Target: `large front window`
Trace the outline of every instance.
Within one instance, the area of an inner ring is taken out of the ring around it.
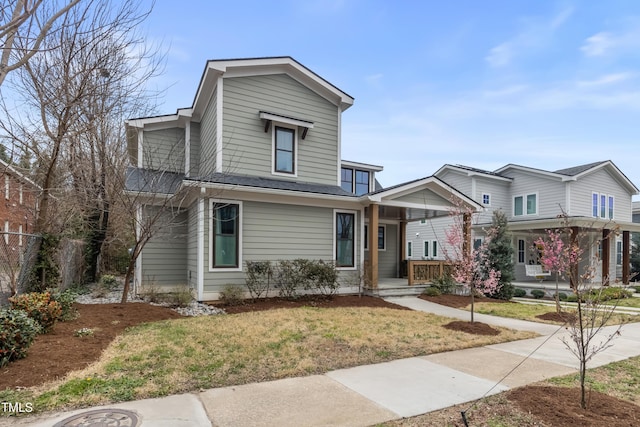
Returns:
[[[281,127],[275,127],[275,172],[293,174],[295,173],[295,130]]]
[[[235,268],[239,267],[239,230],[240,208],[239,204],[223,203],[214,203],[212,209],[212,225],[213,229],[212,242],[212,268]]]
[[[355,262],[354,258],[355,250],[354,240],[355,218],[355,214],[351,213],[338,212],[336,215],[336,263],[337,267],[355,267]]]

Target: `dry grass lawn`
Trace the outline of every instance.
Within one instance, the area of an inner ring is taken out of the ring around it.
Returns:
[[[40,409],[54,409],[152,397],[203,389],[321,373],[336,369],[533,337],[533,333],[498,328],[501,334],[494,336],[472,335],[443,328],[451,319],[419,312],[381,308],[333,308],[329,309],[305,307],[219,316],[191,318],[153,323],[133,328],[113,342],[98,362],[84,370],[70,374],[64,381],[27,392],[32,396],[20,395],[21,399],[32,399]]]

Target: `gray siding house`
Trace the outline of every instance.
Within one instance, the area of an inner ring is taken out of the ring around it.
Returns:
[[[383,167],[341,160],[341,114],[355,103],[353,98],[290,57],[208,60],[191,107],[178,109],[175,114],[131,119],[126,122],[131,166],[128,171],[126,192],[139,203],[137,219],[140,233],[145,233],[148,218],[154,218],[156,227],[136,264],[136,286],[154,285],[169,287],[186,283],[195,290],[199,301],[217,299],[225,284],[244,284],[246,262],[303,258],[334,261],[341,273],[341,292],[353,291],[353,277],[365,277],[365,286],[375,289],[381,278],[401,276],[401,261],[406,258],[405,228],[409,221],[446,216],[454,198],[475,210],[481,210],[480,204],[437,177],[424,178],[384,189],[377,186],[376,175]]]
[[[632,196],[638,194],[638,188],[610,161],[602,161],[555,171],[548,171],[510,164],[495,171],[487,171],[461,165],[445,165],[436,172],[435,176],[458,189],[483,206],[483,211],[477,215],[472,226],[472,237],[474,241],[484,239],[484,229],[491,223],[493,212],[499,208],[508,216],[508,229],[512,232],[516,281],[536,281],[541,279],[526,275],[525,265],[539,263],[537,251],[533,243],[537,237],[545,234],[545,230],[561,228],[568,225],[585,231],[589,241],[589,251],[582,256],[584,267],[590,264],[596,273],[593,281],[607,283],[619,280],[628,284],[629,274],[629,233],[640,231],[638,224],[632,222]],[[434,245],[444,245],[444,232],[451,222],[447,217],[411,223],[407,226],[407,241],[413,240],[413,259],[434,259]]]

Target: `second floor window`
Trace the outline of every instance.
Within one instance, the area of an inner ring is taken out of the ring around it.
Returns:
[[[592,216],[596,218],[598,217],[603,218],[614,219],[614,197],[605,195],[606,194],[592,193]]]
[[[282,173],[295,174],[295,130],[281,127],[275,127],[275,142],[274,146],[275,154],[275,172]]]
[[[370,171],[360,170],[343,167],[341,170],[341,186],[344,190],[359,196],[370,192]]]
[[[518,196],[514,197],[514,207],[513,214],[514,216],[533,215],[537,214],[537,194],[529,194],[525,196]]]

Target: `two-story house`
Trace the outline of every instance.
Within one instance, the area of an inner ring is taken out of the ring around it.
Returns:
[[[20,253],[14,249],[23,245],[23,234],[29,233],[33,231],[34,222],[37,205],[37,198],[40,187],[25,175],[9,164],[0,159],[0,183],[2,190],[0,193],[0,226],[3,233],[3,243],[12,249],[11,253]]]
[[[476,211],[482,206],[436,177],[424,178],[385,189],[376,186],[376,175],[383,167],[341,160],[341,115],[355,103],[352,97],[290,57],[273,57],[207,61],[192,106],[168,115],[127,120],[128,144],[132,166],[128,172],[126,192],[140,202],[138,217],[140,224],[159,207],[164,208],[170,223],[155,233],[145,247],[136,265],[136,283],[169,286],[187,283],[196,290],[198,300],[216,299],[225,285],[245,283],[244,266],[247,261],[276,260],[303,258],[334,261],[340,271],[343,292],[349,290],[350,277],[357,273],[364,275],[369,286],[375,287],[381,277],[399,277],[401,260],[405,259],[405,227],[408,221],[447,215],[453,197]]]
[[[581,273],[590,264],[595,274],[593,281],[606,283],[618,279],[628,284],[629,272],[629,233],[640,230],[639,225],[632,222],[632,196],[638,194],[638,188],[609,160],[553,171],[547,171],[529,167],[509,164],[495,171],[487,171],[461,165],[444,165],[434,175],[482,205],[484,211],[479,213],[472,226],[473,240],[478,241],[484,238],[484,229],[491,224],[493,211],[501,209],[508,217],[508,228],[513,236],[514,257],[516,281],[532,281],[538,279],[527,276],[525,266],[539,263],[537,248],[533,244],[536,237],[545,235],[545,230],[563,228],[568,225],[582,231],[586,236]],[[434,253],[435,247],[444,243],[444,231],[451,221],[446,218],[414,223],[407,227],[407,240],[414,248],[412,256],[417,259],[437,257],[443,255]]]

